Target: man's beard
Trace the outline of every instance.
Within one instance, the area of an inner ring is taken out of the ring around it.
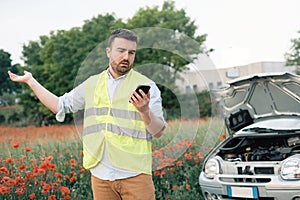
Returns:
[[[114,66],[112,66],[112,67],[116,74],[117,73],[119,75],[123,75],[127,73],[131,70],[132,66],[128,61],[121,61],[121,62]]]
[[[117,68],[118,74],[123,75],[130,71],[131,67],[129,66],[118,66]]]

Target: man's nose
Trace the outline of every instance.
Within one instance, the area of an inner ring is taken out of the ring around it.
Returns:
[[[129,51],[125,51],[125,53],[124,51],[122,55],[123,59],[126,59],[126,61],[129,57]]]

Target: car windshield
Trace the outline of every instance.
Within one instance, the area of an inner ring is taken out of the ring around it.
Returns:
[[[295,132],[300,133],[300,129],[290,129],[286,130],[278,129],[267,128],[259,127],[250,127],[252,128],[247,128],[243,129],[243,132],[248,132],[263,133],[297,133]]]

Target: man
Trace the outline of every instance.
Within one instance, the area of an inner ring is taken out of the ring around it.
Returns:
[[[112,32],[106,49],[106,53],[109,59],[109,65],[108,69],[101,73],[91,77],[68,93],[58,97],[50,92],[46,89],[34,79],[31,73],[25,71],[23,76],[21,76],[8,72],[12,81],[21,82],[26,83],[33,91],[42,103],[54,113],[56,113],[57,120],[64,121],[65,113],[74,112],[84,109],[83,148],[84,153],[83,164],[85,168],[90,169],[92,176],[92,187],[94,199],[99,200],[130,199],[155,199],[155,192],[152,180],[151,143],[152,136],[161,137],[165,126],[165,122],[163,118],[160,92],[155,83],[146,77],[132,69],[135,57],[137,46],[137,37],[134,32],[126,29],[119,29]],[[142,84],[151,86],[150,91],[146,94],[140,89],[140,96],[135,90],[136,87]]]

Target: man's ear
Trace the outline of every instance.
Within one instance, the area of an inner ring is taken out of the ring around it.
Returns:
[[[106,54],[108,58],[110,58],[110,54],[111,50],[108,46],[106,49]]]

